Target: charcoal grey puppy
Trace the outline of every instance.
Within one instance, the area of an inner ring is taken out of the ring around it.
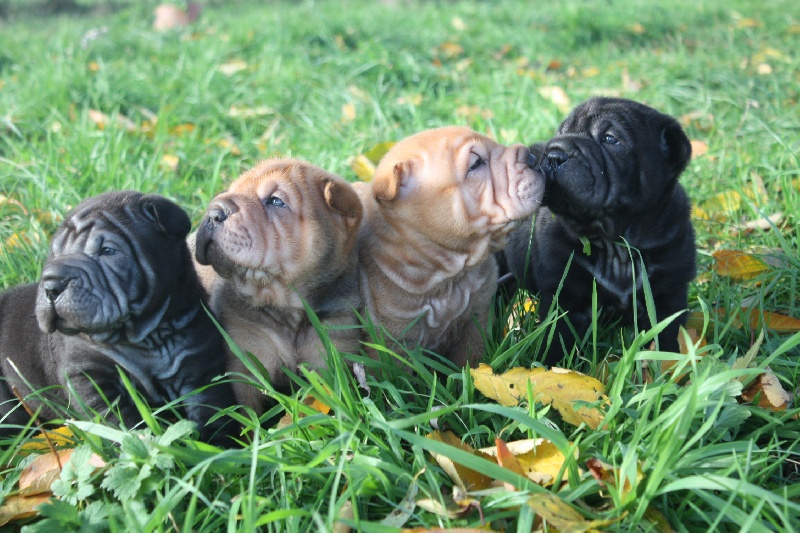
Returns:
[[[533,292],[540,292],[540,311],[545,314],[552,304],[571,257],[571,263],[558,296],[558,303],[571,323],[574,333],[563,318],[556,325],[556,336],[545,357],[545,364],[554,364],[570,351],[591,325],[593,283],[596,279],[598,302],[604,317],[620,318],[623,325],[633,325],[635,315],[641,328],[650,328],[643,291],[642,262],[653,294],[657,320],[661,320],[688,307],[688,284],[696,275],[694,234],[690,219],[690,202],[677,180],[691,158],[691,144],[677,120],[640,103],[619,98],[593,98],[576,107],[560,126],[556,136],[547,142],[530,146],[546,178],[543,206],[534,215],[534,222],[516,230],[505,252],[505,261],[520,285]],[[658,337],[661,350],[678,351],[678,329],[686,320],[682,317],[670,324]]]
[[[225,373],[225,353],[221,336],[201,304],[204,292],[199,283],[185,239],[191,227],[186,211],[164,197],[127,191],[102,194],[84,201],[71,212],[55,233],[39,284],[21,285],[0,295],[0,423],[7,425],[3,432],[9,434],[14,424],[26,424],[30,418],[15,399],[18,394],[31,409],[42,408],[40,419],[47,420],[60,417],[36,391],[48,387],[45,397],[61,406],[67,401],[75,408],[106,413],[108,402],[118,399],[121,417],[128,427],[141,419],[116,369],[119,365],[151,404],[164,404],[202,387],[202,391],[183,400],[187,418],[197,423],[202,439],[224,444],[232,427],[221,419],[208,423],[217,410],[231,406],[234,400],[230,383],[212,383],[212,379]],[[74,389],[75,397],[67,392],[67,382]]]

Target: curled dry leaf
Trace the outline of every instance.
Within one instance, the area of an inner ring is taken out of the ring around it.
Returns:
[[[36,508],[41,504],[49,501],[52,495],[49,493],[40,495],[32,496],[11,495],[4,498],[0,507],[0,527],[5,525],[10,522],[36,516],[38,512]]]
[[[530,381],[535,400],[546,405],[552,405],[566,422],[578,426],[583,423],[595,430],[603,420],[604,413],[598,406],[585,404],[605,401],[605,386],[594,378],[575,371],[557,368],[548,371],[543,368],[514,368],[500,375],[495,375],[489,365],[482,364],[476,369],[469,369],[476,388],[486,396],[503,405],[510,406],[518,405],[520,399],[527,397],[528,384]]]
[[[500,439],[496,439],[496,447],[481,448],[479,451],[493,457],[497,457],[497,462],[502,466],[509,468],[543,486],[549,486],[553,484],[555,479],[565,462],[565,457],[561,452],[551,441],[541,438],[536,438],[505,443]],[[513,464],[510,457],[521,470],[516,471],[514,466],[506,466],[506,462]],[[577,448],[574,456],[577,460],[578,454]],[[568,477],[568,470],[564,474]]]
[[[622,475],[619,468],[616,468],[609,464],[597,458],[591,458],[585,463],[590,473],[598,482],[602,486],[606,486],[617,487],[623,502],[627,502],[632,493],[634,486],[628,476],[625,477],[621,488],[618,487],[618,481]],[[641,467],[641,463],[637,463],[635,476],[636,486],[644,479],[644,474]]]
[[[40,455],[35,458],[23,471],[19,480],[19,493],[22,495],[31,495],[47,493],[51,491],[52,482],[58,479],[63,466],[70,458],[74,450],[68,449]],[[93,453],[88,463],[96,468],[104,468],[105,462],[97,455]]]
[[[448,475],[455,484],[458,487],[464,491],[473,491],[482,490],[489,487],[492,481],[489,477],[485,475],[455,462],[450,458],[431,451],[431,454],[440,466]],[[477,456],[485,456],[480,452],[475,450],[450,431],[435,431],[427,436],[428,438],[439,441]]]
[[[743,401],[752,402],[757,399],[757,405],[762,408],[774,411],[785,411],[793,399],[792,395],[784,389],[778,377],[767,367],[764,373],[760,375],[749,387],[742,392],[742,397]]]

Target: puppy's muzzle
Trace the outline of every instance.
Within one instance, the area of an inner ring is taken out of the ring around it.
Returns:
[[[44,291],[46,297],[50,302],[54,302],[67,288],[73,277],[61,269],[48,264],[43,273],[41,280],[41,286]]]
[[[542,163],[549,172],[549,173],[553,173],[561,166],[568,161],[569,157],[565,151],[559,148],[555,148],[548,151],[544,154]]]

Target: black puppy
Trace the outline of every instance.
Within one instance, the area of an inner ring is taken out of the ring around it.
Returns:
[[[49,405],[70,401],[76,409],[106,413],[108,403],[118,398],[120,415],[128,427],[141,419],[120,378],[117,366],[123,369],[142,394],[153,404],[164,404],[200,388],[204,389],[182,401],[188,418],[198,424],[202,439],[225,444],[232,425],[224,425],[221,419],[209,424],[209,420],[218,410],[233,405],[233,392],[229,383],[212,383],[212,379],[225,373],[225,354],[221,335],[201,305],[203,295],[185,239],[191,227],[185,210],[163,197],[132,192],[105,193],[80,203],[67,217],[54,235],[39,284],[22,285],[0,295],[0,424],[26,424],[29,418],[14,396],[20,395],[31,409],[42,408],[40,416],[45,421],[59,416]],[[67,383],[75,391],[75,396],[68,394]],[[2,433],[14,431],[7,426]]]
[[[513,233],[503,258],[521,286],[541,295],[539,307],[544,314],[549,310],[564,276],[558,302],[575,331],[562,319],[556,324],[556,336],[545,357],[545,364],[556,364],[582,338],[591,325],[593,283],[596,279],[598,302],[604,317],[620,318],[623,325],[633,325],[635,316],[641,328],[650,328],[643,289],[642,264],[651,288],[658,321],[686,309],[688,304],[688,284],[696,275],[694,234],[690,219],[690,202],[677,180],[691,158],[691,145],[685,133],[675,119],[640,103],[619,98],[593,98],[576,107],[560,126],[556,136],[547,142],[530,146],[546,178],[543,206],[534,214],[533,225],[525,224]],[[664,329],[658,338],[661,350],[678,351],[678,328],[686,322],[684,315]]]

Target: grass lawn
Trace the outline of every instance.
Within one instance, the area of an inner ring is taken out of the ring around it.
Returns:
[[[563,531],[789,531],[800,528],[800,409],[774,397],[795,394],[798,385],[800,338],[795,320],[800,318],[800,110],[800,13],[794,0],[727,0],[655,2],[635,0],[537,2],[427,1],[208,2],[199,20],[187,28],[158,33],[152,29],[154,2],[91,2],[87,13],[43,18],[23,2],[6,2],[8,17],[0,26],[0,288],[38,279],[50,235],[67,210],[85,197],[115,188],[163,193],[185,207],[196,225],[210,200],[242,171],[266,157],[288,155],[303,158],[354,181],[350,161],[375,146],[430,127],[461,123],[507,143],[548,139],[570,107],[593,95],[617,95],[639,100],[679,118],[693,142],[695,156],[681,179],[695,205],[699,275],[689,292],[695,338],[684,355],[651,352],[652,333],[598,326],[583,346],[583,356],[562,364],[599,379],[606,387],[605,420],[595,428],[567,423],[556,408],[534,401],[530,390],[518,406],[503,406],[476,390],[470,371],[453,368],[431,353],[400,353],[402,373],[385,366],[361,388],[345,363],[363,356],[330,352],[330,370],[298,374],[296,395],[274,395],[278,405],[260,421],[238,414],[249,430],[241,448],[221,451],[194,441],[189,426],[166,422],[168,410],[134,432],[124,432],[96,421],[72,425],[77,449],[52,491],[59,496],[26,521],[30,530],[93,528],[132,531],[332,530],[387,531],[459,527],[521,532],[543,527]],[[491,324],[488,362],[496,372],[534,365],[555,316],[534,317],[506,309]],[[465,449],[495,446],[496,436],[507,442],[544,437],[560,457],[548,482],[537,483]],[[18,440],[0,444],[0,518],[15,501],[20,475],[34,457]],[[746,252],[759,268],[721,268],[719,250]],[[753,395],[768,366],[778,387]],[[473,481],[481,475],[507,483],[489,487]],[[108,465],[101,470],[88,464],[92,451]],[[447,459],[463,465],[458,476],[448,475]]]

